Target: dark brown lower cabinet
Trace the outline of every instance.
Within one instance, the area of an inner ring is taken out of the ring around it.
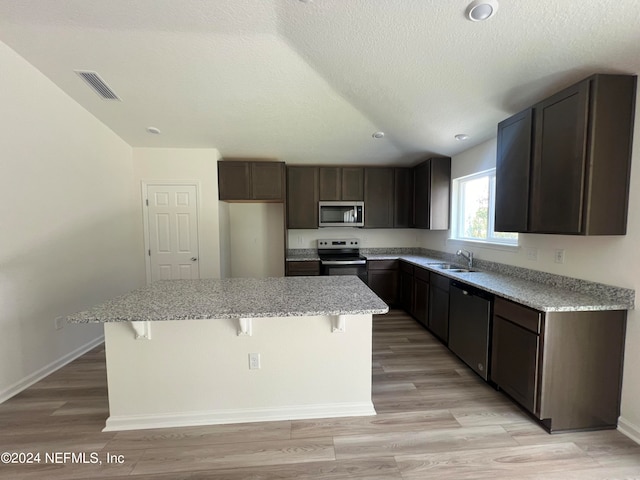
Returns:
[[[449,319],[449,291],[450,281],[447,277],[431,272],[430,277],[430,295],[428,320],[428,329],[447,345],[448,343]]]
[[[367,262],[367,284],[385,303],[393,305],[397,304],[398,288],[398,260],[373,260]]]
[[[426,327],[428,326],[429,288],[429,271],[419,267],[415,267],[414,272],[414,280],[413,284],[414,288],[414,298],[413,317]]]
[[[316,276],[320,275],[320,261],[286,261],[286,265],[285,272],[286,276]]]
[[[539,335],[498,316],[494,316],[493,327],[492,366],[491,379],[503,390],[524,407],[531,412],[536,411],[538,365]]]
[[[414,292],[414,266],[406,262],[400,261],[399,266],[399,285],[398,296],[399,306],[413,316],[414,304],[413,298]]]
[[[496,296],[494,305],[492,358],[490,377],[493,382],[529,411],[551,432],[578,430],[616,428],[620,410],[620,403],[626,311],[540,312]]]

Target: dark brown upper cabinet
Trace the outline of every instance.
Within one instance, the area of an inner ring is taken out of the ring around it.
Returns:
[[[409,228],[413,226],[413,199],[414,183],[413,168],[394,168],[394,213],[393,228]]]
[[[445,230],[449,229],[450,205],[451,177],[451,159],[447,157],[434,157],[423,162],[414,167],[414,227],[435,230]]]
[[[495,216],[495,230],[501,232],[522,232],[527,231],[528,225],[530,172],[532,159],[532,144],[533,108],[529,108],[499,123],[498,128],[497,141],[498,147],[496,163],[496,193]]]
[[[636,77],[627,75],[607,75],[599,74],[590,77],[552,96],[533,106],[529,135],[533,145],[527,147],[526,134],[526,120],[517,118],[521,113],[501,123],[504,129],[498,128],[498,140],[496,182],[496,230],[536,233],[591,235],[624,235],[626,231],[633,124],[635,111]],[[523,192],[517,192],[514,183],[523,185],[526,172],[525,159],[530,156],[528,207],[523,208]]]
[[[364,216],[365,220],[365,228],[393,228],[394,224],[394,169],[391,167],[366,167],[364,170],[364,190],[365,194],[364,198],[365,206]]]
[[[318,212],[319,190],[318,186],[319,172],[319,168],[314,166],[288,166],[287,169],[287,227],[291,229],[318,229]]]
[[[319,167],[319,201],[330,201],[334,200],[339,201],[362,201],[364,198],[364,169],[361,167]]]
[[[583,82],[563,91],[542,102],[536,106],[537,119],[535,133],[536,148],[534,152],[532,177],[530,232],[576,234],[582,231],[584,196],[587,165],[587,129],[589,118],[589,100],[590,86],[589,82]]]
[[[280,202],[284,201],[284,163],[267,161],[243,161],[227,160],[218,162],[218,173],[219,199],[223,201],[251,202],[253,201]]]
[[[249,162],[241,161],[218,161],[218,174],[219,200],[246,200],[250,198],[251,183],[250,174],[250,166]]]

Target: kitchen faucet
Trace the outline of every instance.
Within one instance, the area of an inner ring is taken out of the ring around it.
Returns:
[[[473,252],[461,249],[456,252],[456,255],[461,256],[467,260],[468,262],[468,267],[470,270],[473,266]]]

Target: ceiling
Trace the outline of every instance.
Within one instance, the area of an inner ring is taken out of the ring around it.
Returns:
[[[293,163],[411,164],[430,154],[454,155],[494,136],[497,122],[557,90],[593,73],[640,73],[640,10],[637,0],[501,0],[497,15],[485,22],[470,22],[464,16],[468,0],[43,0],[0,0],[0,41],[7,44],[133,147],[217,148],[224,157],[270,157]],[[78,69],[96,71],[123,101],[102,100],[73,72]],[[160,136],[146,132],[149,125],[162,130]],[[463,143],[453,137],[462,132],[471,137]],[[385,131],[384,139],[371,138],[374,131]]]

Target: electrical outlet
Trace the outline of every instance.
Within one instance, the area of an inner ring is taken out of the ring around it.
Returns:
[[[261,367],[260,354],[258,353],[249,353],[249,369],[260,369]]]
[[[54,326],[56,330],[60,330],[63,329],[66,323],[65,320],[65,318],[60,316],[61,317],[56,317],[54,320]]]
[[[298,246],[302,246],[303,245],[303,241],[302,236],[297,236],[297,244]]]
[[[554,262],[559,264],[563,264],[565,260],[565,250],[563,249],[556,249],[554,252]]]
[[[527,259],[531,261],[537,261],[538,255],[538,250],[535,248],[527,248],[526,251]]]

